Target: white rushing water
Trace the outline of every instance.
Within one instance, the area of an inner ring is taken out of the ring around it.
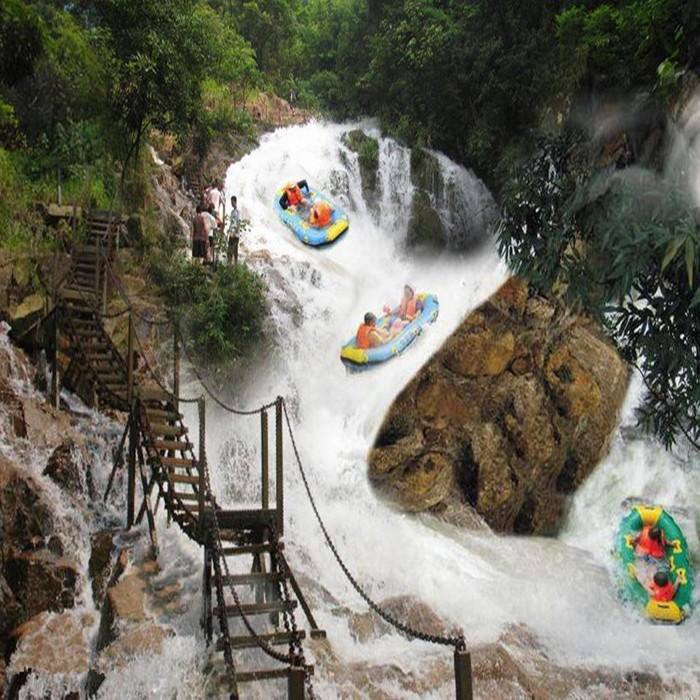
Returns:
[[[660,446],[629,431],[638,390],[633,388],[609,456],[576,494],[559,538],[509,537],[480,532],[466,532],[398,512],[378,500],[368,483],[366,458],[383,416],[397,394],[472,309],[492,294],[507,277],[492,240],[479,252],[426,257],[405,253],[402,244],[412,192],[408,151],[387,140],[380,139],[381,204],[376,218],[363,203],[357,157],[342,145],[341,135],[353,127],[312,123],[266,134],[258,149],[230,167],[226,181],[227,200],[234,193],[251,227],[242,244],[242,259],[269,250],[287,296],[297,298],[303,310],[299,320],[275,306],[274,317],[284,356],[261,371],[254,384],[231,393],[249,408],[280,394],[294,407],[296,439],[323,517],[351,570],[376,599],[406,593],[423,599],[444,617],[463,626],[469,643],[495,641],[508,625],[521,624],[532,630],[555,662],[571,666],[652,671],[679,676],[700,687],[700,616],[696,614],[680,627],[652,626],[619,603],[612,578],[611,545],[623,498],[636,495],[663,504],[677,515],[697,558],[700,491],[700,472],[697,455],[666,453]],[[404,355],[371,371],[349,375],[339,360],[339,346],[353,334],[364,313],[397,301],[405,282],[439,297],[440,317]],[[349,608],[362,612],[365,606],[349,586],[322,539],[287,447],[286,506],[288,552],[295,568],[319,582]],[[302,245],[279,221],[271,206],[275,191],[287,179],[302,179],[335,197],[349,212],[350,229],[336,244],[321,250]],[[363,645],[352,641],[345,620],[320,609],[317,615],[343,659],[395,662],[399,653],[418,667],[431,648],[396,636]],[[488,205],[488,194],[470,173],[451,165],[472,202]],[[214,490],[231,495],[237,491],[226,459],[214,473]],[[231,418],[220,417],[220,445],[230,436]],[[250,426],[248,451],[254,455],[255,425]],[[212,456],[221,446],[207,445]]]
[[[341,143],[342,134],[357,126],[311,123],[266,134],[257,149],[228,169],[225,200],[234,193],[251,228],[244,233],[240,257],[267,276],[273,300],[272,315],[281,350],[278,357],[264,360],[244,386],[232,387],[225,400],[242,408],[255,408],[282,394],[290,409],[296,441],[320,511],[348,567],[375,600],[406,594],[422,599],[442,617],[464,628],[468,645],[496,641],[510,626],[523,626],[533,634],[553,662],[570,668],[605,669],[617,672],[649,671],[680,679],[700,698],[700,611],[680,626],[653,626],[619,602],[613,577],[612,538],[622,513],[619,502],[633,495],[666,505],[679,520],[698,565],[700,510],[700,463],[690,451],[667,452],[632,429],[640,389],[634,382],[609,455],[575,494],[559,538],[501,536],[485,531],[465,531],[422,516],[405,515],[379,500],[368,483],[366,458],[385,412],[400,391],[473,309],[489,297],[508,276],[491,239],[477,251],[426,256],[405,252],[403,243],[412,195],[408,151],[389,140],[380,138],[381,203],[374,214],[363,201],[357,157]],[[287,438],[285,444],[285,539],[290,563],[303,581],[314,580],[336,601],[313,609],[319,625],[324,628],[341,663],[397,664],[405,671],[425,669],[431,659],[450,659],[450,650],[388,634],[360,644],[350,634],[347,616],[331,613],[338,605],[363,614],[367,609],[332,557],[312,513]],[[200,679],[207,655],[198,621],[201,592],[201,551],[175,528],[166,528],[162,512],[158,517],[161,577],[178,576],[191,606],[190,613],[170,621],[177,634],[166,641],[160,655],[137,658],[120,674],[110,674],[100,690],[100,698],[201,697]],[[340,346],[354,333],[365,312],[397,302],[405,282],[439,297],[440,316],[403,355],[363,373],[348,374],[339,359]],[[214,493],[225,506],[259,501],[259,418],[231,417],[207,402],[207,451]],[[282,224],[271,206],[276,189],[288,179],[303,179],[334,197],[348,212],[351,228],[334,244],[321,250],[305,246]],[[476,219],[493,205],[487,191],[472,174],[439,156],[444,177],[458,193],[461,217],[471,208]],[[321,698],[347,697],[347,693],[319,670],[313,682]],[[447,676],[444,685],[421,697],[453,697],[453,679]],[[197,420],[191,406],[182,407],[193,438]],[[188,396],[201,391],[194,384],[182,390]],[[388,682],[387,691],[408,697]],[[365,130],[378,137],[372,124],[364,124]]]

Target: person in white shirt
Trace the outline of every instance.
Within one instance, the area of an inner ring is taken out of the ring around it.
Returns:
[[[217,180],[212,184],[212,188],[209,192],[209,202],[214,208],[214,213],[215,215],[220,212],[221,206],[223,202],[223,195],[221,183]]]
[[[230,201],[231,203],[231,210],[229,216],[228,233],[228,242],[227,259],[230,264],[232,257],[234,261],[234,265],[237,264],[238,250],[240,235],[241,222],[240,213],[237,207],[237,196],[232,196]]]

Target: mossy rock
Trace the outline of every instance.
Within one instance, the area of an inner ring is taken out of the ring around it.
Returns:
[[[446,239],[446,234],[444,226],[437,211],[432,207],[429,196],[425,191],[417,189],[414,193],[412,204],[412,212],[408,225],[406,242],[409,247],[421,246],[438,247],[443,247]]]
[[[378,189],[379,145],[377,139],[370,137],[361,130],[357,129],[346,133],[341,137],[341,141],[352,151],[358,154],[360,173],[362,183],[363,195],[369,204],[376,204]]]
[[[411,180],[414,186],[431,194],[438,200],[443,196],[444,188],[444,181],[440,164],[437,157],[420,148],[414,148],[411,152],[410,162],[411,174]]]

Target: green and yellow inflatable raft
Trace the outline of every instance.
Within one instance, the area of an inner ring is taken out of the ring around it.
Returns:
[[[639,505],[634,506],[622,520],[617,537],[616,548],[621,564],[622,593],[625,598],[631,601],[643,610],[650,619],[661,622],[681,623],[690,612],[692,605],[694,586],[693,574],[686,540],[681,530],[672,517],[660,505]],[[681,581],[672,601],[665,602],[654,600],[646,589],[638,579],[637,575],[641,560],[635,553],[635,539],[645,526],[657,526],[662,529],[666,543],[666,554],[663,559],[647,560],[654,568],[668,571],[672,582]]]

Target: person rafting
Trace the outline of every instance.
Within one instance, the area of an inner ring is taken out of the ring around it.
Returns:
[[[400,303],[394,310],[390,309],[388,305],[383,308],[386,315],[399,317],[402,321],[410,322],[415,319],[421,312],[423,308],[422,302],[417,298],[413,289],[409,284],[404,285],[404,293]]]
[[[675,581],[672,583],[667,572],[662,570],[655,572],[648,588],[649,593],[654,600],[661,602],[668,602],[673,599],[679,586],[681,581],[680,577],[676,577]]]
[[[666,551],[666,544],[663,531],[660,527],[655,526],[645,525],[639,535],[633,541],[635,548],[635,555],[647,558],[660,559],[664,558]]]
[[[309,213],[309,225],[316,227],[322,227],[330,223],[333,211],[332,206],[327,201],[319,200],[313,204]]]
[[[372,312],[367,312],[364,317],[364,322],[358,328],[356,335],[356,344],[359,349],[368,349],[372,347],[377,347],[385,343],[387,339],[385,335],[376,327],[376,317]]]
[[[309,189],[307,181],[305,179],[297,182],[288,182],[285,186],[284,191],[279,201],[282,208],[286,210],[289,207],[294,207],[307,204],[308,200],[304,196],[302,189],[305,189],[307,194],[309,194]]]

